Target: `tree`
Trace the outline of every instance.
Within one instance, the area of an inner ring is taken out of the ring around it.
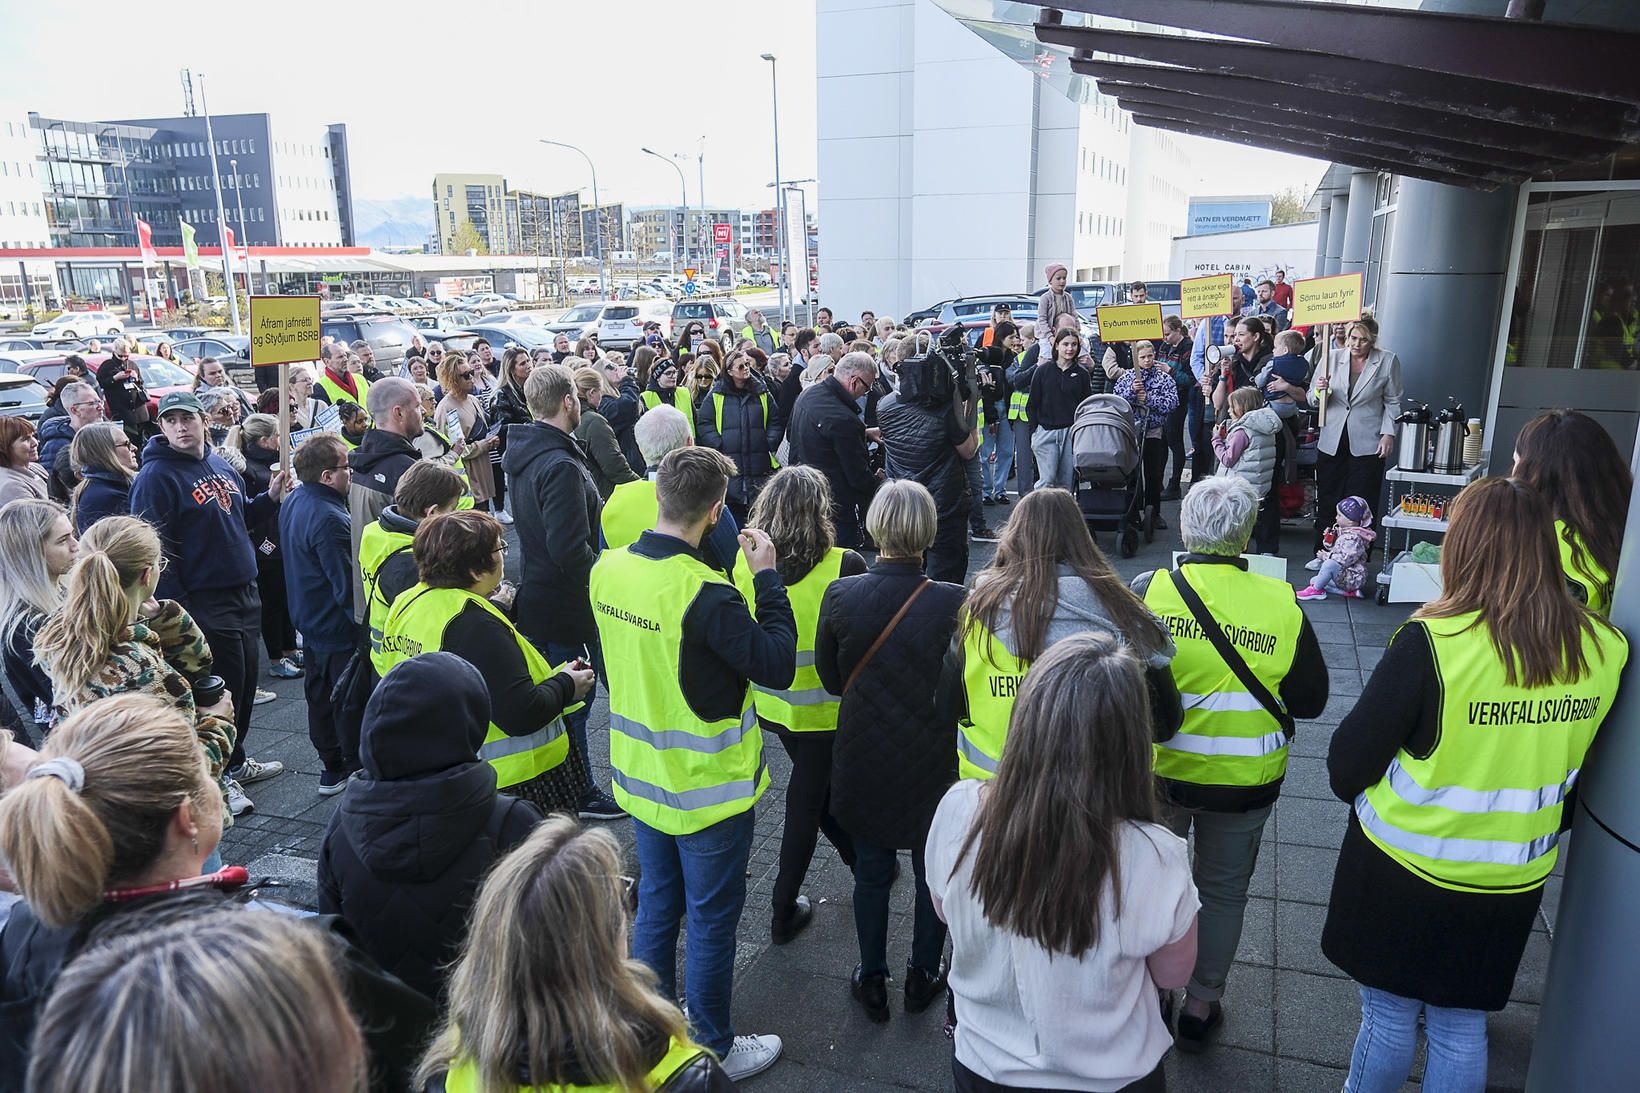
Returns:
[[[1305,206],[1310,195],[1296,186],[1290,186],[1278,193],[1273,200],[1271,224],[1276,225],[1307,222],[1317,220],[1317,215],[1305,212]]]
[[[463,220],[457,226],[452,236],[450,247],[450,254],[462,255],[472,251],[480,255],[488,254],[488,247],[470,220]]]

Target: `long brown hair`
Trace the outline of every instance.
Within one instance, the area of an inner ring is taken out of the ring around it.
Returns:
[[[556,814],[538,825],[525,842],[497,862],[478,894],[464,951],[451,976],[447,1020],[420,1064],[414,1083],[416,1089],[462,1061],[474,1064],[479,1093],[510,1093],[521,1085],[542,1087],[568,1081],[571,1066],[628,1093],[647,1093],[655,1041],[687,1035],[681,1011],[657,991],[655,973],[629,954],[618,843],[603,829],[582,827],[572,818]]]
[[[1061,487],[1034,490],[1020,500],[1014,514],[1005,527],[992,562],[976,576],[973,588],[963,607],[961,624],[964,640],[976,625],[994,636],[1004,609],[1009,611],[1016,656],[1029,663],[1043,654],[1049,626],[1059,599],[1058,582],[1060,566],[1068,567],[1082,579],[1135,653],[1146,661],[1164,647],[1164,634],[1155,616],[1118,576],[1091,536],[1077,501]]]
[[[1536,488],[1573,534],[1570,540],[1573,567],[1592,583],[1600,585],[1603,598],[1610,602],[1634,480],[1609,433],[1591,418],[1574,410],[1552,409],[1539,414],[1522,428],[1514,447],[1518,458],[1512,476]],[[1606,574],[1603,581],[1598,579],[1595,568]]]
[[[1608,624],[1573,599],[1564,580],[1547,504],[1535,489],[1512,478],[1484,478],[1465,488],[1455,500],[1441,555],[1442,596],[1414,613],[1414,618],[1445,618],[1478,611],[1477,625],[1485,625],[1511,686],[1536,687],[1579,679],[1589,671],[1582,640]]]
[[[1113,917],[1120,914],[1120,841],[1123,824],[1158,821],[1160,810],[1152,770],[1151,716],[1142,662],[1114,635],[1089,631],[1058,642],[1028,672],[1010,718],[1008,742],[995,779],[989,783],[952,873],[974,851],[971,888],[989,922],[1055,952],[1077,958],[1100,941],[1098,901],[1103,898],[1108,878]]]
[[[778,470],[762,488],[748,515],[749,526],[765,531],[774,543],[779,561],[777,567],[788,584],[801,580],[826,556],[835,544],[835,531],[831,515],[832,498],[827,478],[813,467],[797,465]]]

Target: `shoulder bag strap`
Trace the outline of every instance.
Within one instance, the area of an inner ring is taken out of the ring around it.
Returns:
[[[1173,569],[1170,574],[1173,584],[1187,607],[1207,638],[1232,672],[1247,690],[1279,724],[1289,741],[1295,734],[1295,721],[1276,698],[1258,678],[1228,639],[1195,590],[1184,577],[1180,569]]]
[[[843,694],[847,693],[865,668],[906,615],[913,604],[932,582],[925,577],[902,605],[853,669],[844,685]]]

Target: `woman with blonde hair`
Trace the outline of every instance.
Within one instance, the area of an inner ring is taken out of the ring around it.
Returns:
[[[73,564],[78,544],[62,508],[54,502],[30,499],[11,502],[0,509],[0,653],[6,677],[33,724],[33,740],[26,726],[19,734],[26,745],[44,738],[54,718],[51,682],[35,661],[34,648],[38,628],[62,605],[62,580]],[[123,430],[110,426],[123,437]]]
[[[242,868],[201,873],[216,854],[223,822],[219,791],[202,756],[194,729],[179,710],[149,695],[126,694],[97,701],[58,724],[25,777],[0,798],[0,850],[23,897],[0,931],[0,1089],[14,1089],[29,1070],[34,1028],[57,981],[85,946],[118,933],[146,943],[152,924],[190,919],[188,930],[204,929],[200,914],[239,913],[234,927],[253,931],[237,948],[240,977],[282,963],[254,943],[256,919],[289,917],[229,899],[226,893],[246,883]],[[434,1019],[432,1004],[362,958],[340,934],[332,933],[325,959],[346,975],[348,990],[379,1066],[375,1088],[407,1089],[403,1072]],[[240,1029],[224,1049],[216,1039],[192,1039],[198,1054],[236,1055],[256,1033]],[[269,998],[260,996],[255,1006],[259,1030],[273,1021],[314,1023],[324,1009],[288,1017],[263,1012]],[[247,1086],[208,1084],[199,1090],[285,1088],[267,1071]],[[91,1082],[75,1088],[165,1089],[197,1087],[141,1082],[106,1084]],[[92,1036],[113,1014],[88,1023],[83,1011],[75,1034]],[[302,1074],[306,1061],[289,1056],[271,1070]],[[305,962],[285,967],[286,975],[313,974],[314,968]],[[246,1009],[226,1010],[220,1020],[243,1020]],[[39,1068],[69,1061],[41,1053]],[[215,1013],[193,1013],[193,1022],[219,1020]],[[323,1082],[294,1089],[346,1089]],[[170,991],[182,980],[156,983]],[[177,1044],[143,1044],[160,1051]]]
[[[454,432],[449,426],[451,414],[457,418],[465,446],[461,453],[476,508],[486,512],[495,493],[492,467],[488,457],[490,450],[499,442],[495,436],[486,436],[489,425],[480,393],[479,372],[488,380],[488,370],[461,352],[452,350],[444,354],[437,371],[444,396],[434,411],[433,425],[447,435]]]
[[[415,1083],[433,1093],[509,1093],[516,1090],[594,1086],[626,1093],[729,1093],[736,1087],[709,1052],[690,1042],[682,1012],[659,992],[653,971],[630,955],[619,845],[604,829],[581,827],[570,817],[553,816],[495,866],[479,894],[466,947],[452,975],[446,1022],[420,1064]]]
[[[934,912],[927,884],[923,849],[939,798],[957,777],[954,725],[937,707],[937,688],[943,654],[955,631],[965,589],[960,585],[928,579],[921,560],[935,538],[937,507],[928,489],[911,478],[886,482],[871,499],[866,522],[880,555],[867,573],[832,581],[822,598],[815,642],[815,666],[825,690],[840,697],[829,810],[854,843],[854,918],[861,959],[852,976],[852,995],[872,1021],[887,1021],[889,900],[899,850],[911,850],[915,885],[913,936],[904,987],[906,1013],[922,1012],[945,992],[942,957],[946,931]]]
[[[1321,940],[1322,953],[1360,986],[1362,1019],[1344,1089],[1356,1093],[1399,1090],[1413,1063],[1420,1017],[1429,1043],[1422,1087],[1432,1090],[1479,1090],[1487,1086],[1486,1012],[1505,1009],[1557,855],[1564,812],[1592,744],[1615,700],[1630,646],[1622,633],[1574,599],[1564,579],[1550,506],[1534,487],[1515,479],[1492,477],[1468,485],[1453,503],[1440,563],[1443,592],[1396,632],[1353,709],[1334,732],[1326,761],[1332,791],[1352,806],[1341,845]]]
[[[70,463],[82,478],[70,496],[70,513],[76,532],[82,534],[99,520],[111,515],[128,515],[130,511],[130,491],[138,466],[136,449],[122,427],[114,423],[100,422],[82,427],[75,435],[70,447]]]
[[[573,434],[586,450],[589,468],[601,499],[607,501],[616,486],[637,480],[638,476],[625,455],[610,424],[598,411],[604,400],[618,398],[618,393],[608,379],[597,367],[583,366],[574,370],[573,379],[581,408],[580,419]]]
[[[200,629],[175,600],[155,601],[153,594],[166,563],[157,531],[141,519],[126,516],[105,518],[90,529],[80,543],[78,560],[69,572],[64,604],[42,624],[35,638],[35,658],[52,682],[56,712],[65,717],[103,697],[138,692],[164,700],[193,726],[213,778],[221,779],[236,733],[231,695],[225,691],[212,707],[196,708],[192,681],[211,674],[211,655]],[[238,784],[226,778],[222,789],[231,796]]]
[[[814,664],[816,635],[822,599],[834,581],[867,573],[868,565],[860,554],[836,546],[831,514],[832,494],[826,477],[812,466],[794,466],[779,470],[765,483],[749,513],[750,525],[765,532],[776,547],[778,566],[796,622],[798,667],[791,687],[778,692],[753,684],[753,697],[761,727],[776,735],[792,763],[787,789],[778,872],[773,890],[771,932],[775,945],[788,942],[809,923],[813,912],[808,898],[799,893],[822,831],[851,870],[854,864],[853,840],[831,816],[829,807],[833,745],[837,731],[838,701],[825,690]],[[756,605],[752,572],[740,565],[733,576],[748,604]]]
[[[294,915],[215,912],[194,920],[165,925],[88,946],[60,976],[40,1017],[27,1081],[32,1093],[64,1093],[94,1089],[162,1089],[182,1093],[306,1093],[316,1090],[363,1091],[367,1061],[363,1040],[322,936]],[[201,1043],[232,1044],[232,1050],[201,1050]],[[253,1011],[258,1019],[247,1023],[242,1016]]]
[[[954,952],[949,982],[960,1018],[955,1039],[955,1089],[964,1093],[1010,1089],[1098,1089],[1153,1093],[1166,1089],[1161,1065],[1172,1041],[1155,992],[1185,985],[1195,960],[1198,904],[1184,840],[1166,829],[1151,769],[1152,739],[1144,662],[1117,633],[1086,630],[1059,641],[1035,663],[1023,681],[994,781],[961,780],[943,796],[927,837],[927,862],[936,910],[950,926]]]
[[[1123,583],[1090,535],[1079,505],[1067,490],[1051,487],[1027,493],[1004,529],[992,562],[977,574],[961,616],[961,629],[948,652],[942,688],[957,708],[957,764],[963,778],[992,778],[1003,753],[1020,680],[1027,677],[1032,664],[1059,640],[1088,630],[1116,635],[1145,664],[1152,719],[1160,740],[1171,737],[1182,719],[1181,699],[1168,667],[1174,653],[1173,641],[1159,618]]]

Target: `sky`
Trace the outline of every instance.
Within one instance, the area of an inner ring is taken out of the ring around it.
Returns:
[[[99,42],[120,44],[124,61],[69,62],[62,43],[68,8],[26,0],[0,0],[0,101],[9,117],[29,111],[76,120],[182,114],[181,67],[203,75],[211,113],[269,112],[276,127],[347,123],[355,199],[374,200],[426,196],[438,171],[500,173],[514,188],[553,192],[591,187],[586,162],[572,151],[538,144],[543,137],[580,145],[597,167],[600,200],[635,205],[677,203],[680,179],[671,167],[639,149],[683,154],[689,203],[700,202],[698,154],[704,146],[705,197],[714,206],[765,208],[774,171],[769,66],[758,54],[778,56],[781,169],[789,180],[816,175],[813,0],[538,0],[342,4],[292,0],[272,5],[224,5],[175,11],[108,0],[77,0],[71,19]],[[1313,186],[1325,164],[1187,137],[1211,172],[1201,193],[1274,193],[1290,185]]]

